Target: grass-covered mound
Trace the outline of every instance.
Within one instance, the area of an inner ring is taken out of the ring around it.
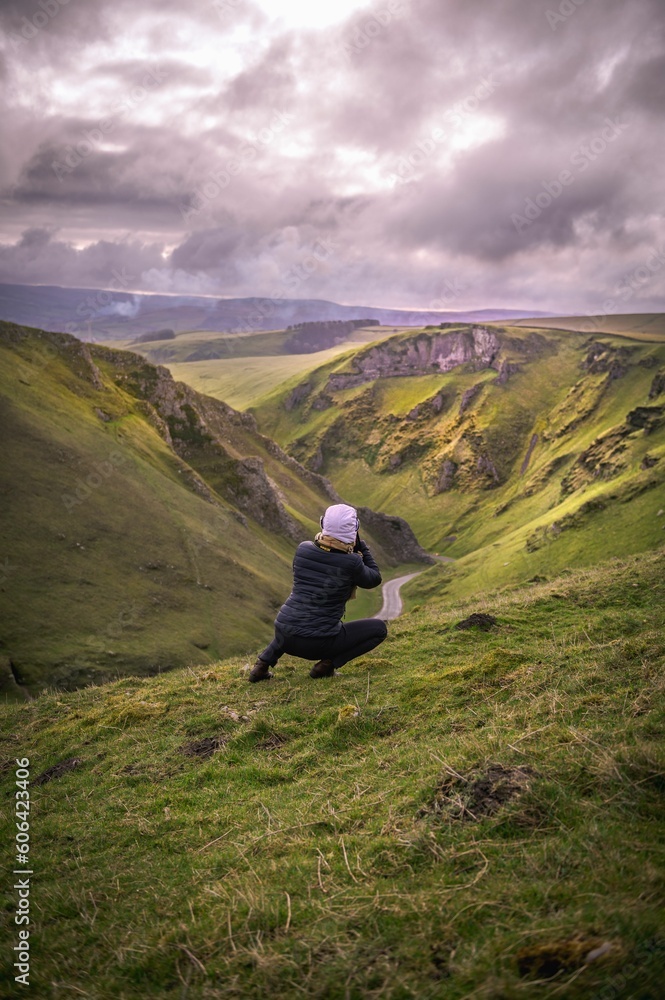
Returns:
[[[4,844],[13,841],[14,758],[31,758],[31,995],[42,997],[147,998],[407,998],[658,997],[665,950],[663,918],[663,668],[665,664],[663,551],[528,587],[483,596],[458,607],[425,606],[394,623],[386,644],[329,680],[311,682],[304,662],[284,657],[273,682],[249,686],[243,661],[237,659],[148,679],[132,678],[1,709]],[[8,918],[2,970],[12,991],[15,893],[5,878],[2,903]],[[487,628],[453,628],[472,613],[484,613]]]

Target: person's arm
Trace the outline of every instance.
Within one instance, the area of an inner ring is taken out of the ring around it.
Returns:
[[[361,556],[362,562],[359,561],[358,568],[354,583],[363,589],[372,589],[380,585],[382,581],[381,573],[367,544],[358,536],[356,542],[355,551]]]

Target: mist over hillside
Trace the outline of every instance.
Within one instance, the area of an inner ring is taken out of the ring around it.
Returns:
[[[241,298],[148,294],[128,290],[128,281],[119,271],[110,289],[70,288],[41,285],[0,284],[0,319],[55,332],[68,332],[88,341],[98,341],[131,338],[166,327],[178,332],[188,330],[206,330],[222,332],[249,332],[280,329],[304,323],[369,318],[386,325],[415,326],[449,320],[477,321],[548,314],[514,310],[488,308],[476,311],[449,311],[443,301],[425,310],[388,309],[362,305],[341,305],[327,300],[256,297]]]

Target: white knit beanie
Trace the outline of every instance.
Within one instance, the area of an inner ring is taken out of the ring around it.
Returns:
[[[323,534],[348,544],[354,543],[359,526],[359,522],[356,509],[346,504],[338,504],[327,507],[321,522]]]

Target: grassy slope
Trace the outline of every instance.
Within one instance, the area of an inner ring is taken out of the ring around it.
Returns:
[[[396,621],[384,646],[328,681],[310,682],[302,662],[283,658],[274,683],[248,686],[240,659],[144,680],[135,678],[1,709],[4,843],[11,842],[14,757],[29,756],[31,764],[32,990],[39,997],[89,996],[99,1000],[296,997],[404,1000],[408,998],[626,998],[655,1000],[660,990],[665,941],[662,852],[664,603],[663,551],[454,607],[432,604]],[[494,814],[484,815],[473,782],[493,765],[527,769],[528,787]],[[451,624],[475,609],[494,612],[500,625],[491,633],[450,631]],[[75,756],[81,766],[38,787],[33,781],[44,769]],[[9,923],[1,953],[7,983],[16,929]],[[205,760],[182,751],[208,738],[219,748]],[[525,966],[550,953],[550,965],[529,979]],[[585,966],[583,955],[606,941],[605,956]],[[2,905],[9,915],[17,903],[6,879]]]
[[[9,325],[0,340],[0,430],[3,452],[0,521],[0,691],[19,698],[38,691],[46,684],[72,687],[133,672],[144,674],[262,648],[271,635],[274,612],[289,593],[294,542],[281,532],[264,530],[250,515],[243,521],[235,507],[224,501],[224,480],[234,476],[233,459],[258,458],[290,515],[302,526],[302,539],[318,531],[317,517],[329,501],[325,493],[274,454],[250,422],[199,396],[207,426],[231,459],[221,459],[219,450],[192,439],[178,457],[146,417],[145,402],[137,387],[157,373],[136,355],[97,346],[90,349],[103,385],[95,388],[78,342],[24,328],[16,343]],[[378,612],[381,595],[364,593],[349,608],[349,619]],[[189,478],[192,468],[203,478],[216,502],[209,503],[195,492]],[[390,560],[377,544],[372,544],[383,568]],[[92,476],[93,487],[76,496]],[[406,570],[393,566],[392,575]]]
[[[665,426],[647,436],[638,429],[628,440],[625,469],[611,479],[598,478],[562,498],[560,481],[578,457],[598,436],[623,423],[634,406],[649,404],[648,393],[655,371],[665,364],[665,347],[605,334],[601,339],[612,349],[631,349],[628,373],[609,384],[592,413],[560,437],[557,432],[572,418],[580,415],[607,376],[584,374],[579,365],[586,353],[588,336],[552,331],[546,335],[556,344],[556,353],[527,363],[503,385],[491,385],[496,373],[455,369],[447,374],[384,379],[333,394],[337,405],[321,411],[299,407],[286,411],[282,401],[298,382],[295,378],[266,397],[255,410],[261,427],[300,457],[322,435],[340,426],[338,452],[330,454],[322,471],[351,501],[406,516],[423,545],[459,560],[455,568],[437,566],[405,589],[414,601],[426,585],[429,593],[445,583],[452,597],[559,571],[567,565],[592,565],[605,555],[647,550],[661,543],[664,519],[657,516],[664,503]],[[499,469],[504,462],[507,481],[496,489],[457,488],[435,495],[425,477],[428,454],[405,462],[394,471],[376,468],[376,440],[397,450],[405,440],[453,440],[459,432],[456,422],[460,397],[471,386],[485,380],[488,384],[469,410]],[[454,394],[456,402],[440,419],[414,432],[404,416],[414,405],[431,397],[437,388]],[[555,537],[550,526],[592,499],[607,505],[605,511],[591,511],[577,528]],[[324,386],[330,372],[347,369],[352,353],[309,374],[314,393]],[[627,501],[625,489],[647,481],[661,484]],[[540,436],[525,474],[519,470],[533,432]],[[526,551],[526,541],[537,531],[545,533],[546,543],[534,551]],[[652,471],[642,471],[641,464],[647,453],[660,461]],[[344,447],[345,436],[354,425],[362,428],[358,439]],[[345,412],[355,402],[356,410],[345,427]],[[554,461],[562,463],[554,476],[545,474]],[[580,378],[585,388],[581,394],[570,393]],[[529,330],[511,329],[510,334],[524,338]],[[531,491],[531,484],[541,476],[542,483]]]
[[[348,349],[348,344],[312,354],[245,357],[232,358],[227,360],[167,364],[175,379],[186,382],[198,391],[222,400],[237,409],[243,410],[255,404],[278,385],[295,376],[300,380],[309,369],[336,357]]]
[[[174,340],[134,344],[131,340],[111,342],[113,346],[136,351],[155,364],[165,364],[176,379],[186,382],[198,391],[222,400],[237,409],[246,409],[271,392],[277,385],[294,376],[299,376],[348,350],[392,335],[397,328],[370,327],[356,330],[346,341],[324,351],[298,355],[284,353],[283,344],[293,333],[285,330],[244,334],[224,334],[208,331],[194,331],[178,334]],[[203,360],[188,360],[193,354],[209,355]]]
[[[183,486],[182,465],[142,415],[135,400],[108,381],[100,392],[73,373],[70,361],[53,349],[45,355],[38,334],[33,334],[18,348],[2,349],[1,378],[3,457],[2,557],[4,568],[0,589],[3,605],[1,647],[6,682],[9,657],[21,681],[34,691],[45,683],[74,684],[135,670],[151,673],[188,662],[203,662],[246,649],[270,634],[273,611],[289,588],[292,543],[278,541],[251,521],[242,526],[227,505],[213,506]],[[63,497],[73,497],[78,483],[97,473],[102,481],[77,505],[65,504]],[[272,469],[282,489],[297,491],[288,471]],[[298,489],[303,504],[312,499],[301,482]],[[101,421],[94,408],[105,410],[113,419]],[[105,465],[113,454],[121,456],[118,465]]]
[[[554,328],[595,334],[601,332],[613,333],[635,339],[658,342],[665,340],[665,313],[638,313],[634,314],[600,315],[555,317],[546,319],[528,319],[511,321],[517,326],[525,326],[537,328]]]

